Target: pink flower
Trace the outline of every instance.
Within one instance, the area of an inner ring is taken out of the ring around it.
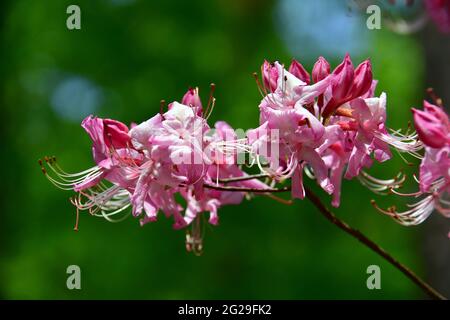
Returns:
[[[407,152],[416,156],[422,145],[416,139],[415,133],[407,135],[396,132],[390,135],[386,127],[386,94],[382,93],[380,97],[373,97],[377,81],[372,79],[371,65],[369,61],[362,62],[355,70],[348,54],[342,63],[330,75],[330,64],[321,56],[314,66],[312,73],[314,85],[307,85],[304,80],[309,81],[309,73],[295,60],[287,72],[279,62],[270,64],[266,62],[263,66],[267,71],[263,78],[265,83],[270,83],[269,93],[265,95],[260,105],[260,127],[250,131],[248,137],[254,153],[258,154],[257,149],[268,149],[267,145],[274,140],[274,130],[278,130],[279,143],[277,155],[262,155],[269,160],[270,169],[261,168],[276,179],[292,178],[292,193],[294,197],[304,198],[303,179],[303,170],[312,171],[314,177],[324,190],[333,195],[333,205],[338,206],[339,201],[342,175],[349,179],[357,177],[373,190],[385,190],[398,185],[398,179],[381,180],[370,176],[362,170],[371,167],[374,159],[382,163],[391,157],[390,146],[401,152]]]
[[[414,116],[414,123],[420,139],[425,145],[425,153],[420,168],[420,187],[422,192],[440,192],[435,188],[436,183],[442,180],[444,184],[442,190],[449,189],[450,185],[450,122],[448,116],[442,108],[424,101],[424,111],[412,109]]]
[[[277,79],[277,85],[273,93],[267,95],[266,100],[271,104],[273,108],[281,109],[286,108],[291,108],[297,103],[303,106],[313,103],[317,97],[324,93],[329,86],[332,80],[331,76],[327,77],[313,85],[308,85],[303,81],[284,69],[283,65],[275,61],[274,66],[278,71],[276,73],[280,75]]]
[[[450,0],[425,0],[425,5],[429,15],[441,31],[446,33],[450,31]]]
[[[400,145],[396,138],[389,136],[385,127],[386,116],[385,111],[386,95],[382,94],[379,98],[373,98],[376,82],[372,78],[371,66],[369,61],[362,62],[355,71],[348,54],[341,65],[331,74],[329,63],[321,56],[312,70],[314,85],[306,85],[310,80],[309,75],[300,63],[294,61],[287,72],[279,62],[271,64],[265,62],[262,69],[267,71],[263,76],[264,84],[270,84],[270,92],[263,99],[260,105],[260,127],[249,132],[249,142],[256,150],[273,140],[273,130],[279,130],[279,154],[268,156],[271,168],[266,171],[276,179],[292,178],[292,193],[294,197],[304,198],[303,179],[303,171],[312,169],[315,178],[325,191],[333,195],[333,205],[339,206],[341,180],[344,172],[347,179],[359,176],[363,168],[369,168],[372,164],[372,155],[379,161],[385,161],[391,157],[387,140],[392,140]],[[278,169],[274,163],[279,164]]]
[[[78,192],[78,196],[72,198],[71,202],[80,210],[88,210],[93,216],[101,216],[110,221],[114,221],[113,217],[127,209],[130,205],[130,192],[134,187],[138,177],[135,172],[137,167],[141,164],[144,158],[142,153],[133,148],[127,126],[117,121],[89,116],[82,123],[83,128],[87,131],[93,142],[93,156],[97,165],[91,168],[78,173],[66,173],[56,162],[56,158],[45,158],[49,171],[43,168],[47,178],[58,187],[65,190],[73,190]],[[108,186],[101,181],[107,180],[112,185]]]
[[[426,145],[433,148],[441,148],[450,142],[450,122],[445,112],[439,107],[424,101],[424,111],[413,109],[414,123],[420,140]]]
[[[362,63],[354,70],[352,62],[348,54],[344,57],[344,61],[333,71],[333,82],[331,88],[331,97],[325,105],[322,115],[326,118],[333,114],[333,113],[337,108],[345,103],[362,96],[371,88],[373,79],[370,61],[367,60]]]
[[[93,142],[93,147],[92,147],[94,159],[97,164],[102,167],[108,168],[112,165],[111,161],[110,152],[113,148],[116,150],[129,147],[131,143],[128,133],[128,127],[124,124],[118,121],[109,119],[103,119],[91,116],[87,116],[82,122],[81,126],[86,130]]]
[[[318,183],[329,193],[333,193],[333,187],[329,180],[325,163],[314,149],[320,146],[325,130],[323,125],[314,114],[304,107],[313,103],[317,97],[325,91],[330,82],[330,77],[326,78],[313,85],[309,86],[293,74],[285,70],[281,64],[275,62],[271,68],[276,68],[277,80],[277,87],[263,99],[260,105],[260,127],[249,132],[249,143],[259,147],[271,140],[271,131],[275,130],[279,131],[279,154],[270,156],[272,162],[280,163],[281,167],[270,173],[277,176],[282,172],[279,178],[292,176],[292,193],[294,197],[304,198],[302,179],[304,164],[310,165],[313,169]],[[298,62],[291,69],[304,76],[305,72],[299,72],[300,68]]]
[[[330,65],[327,60],[322,57],[319,57],[316,63],[314,64],[312,72],[312,78],[314,83],[317,83],[324,79],[328,77],[330,73]],[[317,108],[321,111],[323,107],[324,103],[324,98],[323,94],[322,94],[318,96],[317,101]]]
[[[317,61],[314,65],[312,72],[312,78],[315,83],[316,83],[326,78],[330,73],[330,65],[326,59],[322,57],[319,57]]]
[[[426,149],[425,155],[421,163],[420,168],[420,188],[422,192],[440,192],[446,190],[450,190],[450,145],[448,144],[440,149],[436,149],[428,147]],[[442,182],[443,184],[442,190],[436,190],[435,186],[437,182]]]
[[[310,83],[310,76],[309,74],[302,65],[302,64],[297,61],[298,60],[293,59],[289,68],[288,71],[296,77],[305,83],[308,84]]]
[[[94,160],[97,166],[82,179],[79,178],[73,185],[74,191],[81,191],[96,185],[103,179],[125,186],[128,185],[124,166],[132,162],[139,163],[142,159],[142,155],[132,147],[130,138],[127,126],[121,122],[109,119],[105,119],[89,116],[82,121],[82,127],[86,130],[93,142],[92,148]]]
[[[183,97],[181,101],[181,104],[189,106],[193,108],[194,108],[195,112],[198,116],[201,116],[203,112],[202,105],[198,92],[198,88],[190,88]]]
[[[203,182],[210,185],[220,185],[220,179],[235,178],[243,177],[247,175],[237,166],[237,151],[228,152],[224,151],[219,147],[213,144],[218,143],[221,145],[236,141],[237,137],[233,129],[226,122],[220,121],[215,123],[215,129],[211,130],[213,133],[207,140],[207,144],[212,146],[211,162],[203,179]],[[193,192],[193,188],[187,188],[180,191],[188,203],[184,220],[189,224],[202,212],[208,211],[210,214],[209,222],[214,225],[218,224],[218,217],[217,210],[224,205],[237,204],[241,203],[244,197],[244,192],[232,192],[209,189],[205,189],[201,195],[197,195]],[[256,179],[235,182],[231,182],[226,185],[231,186],[250,188],[268,188],[265,184]]]
[[[382,162],[390,159],[391,155],[388,144],[378,138],[379,135],[387,134],[385,127],[385,123],[386,117],[385,113],[386,99],[386,94],[383,92],[379,98],[357,99],[353,100],[350,104],[350,109],[354,120],[338,122],[342,127],[351,131],[355,129],[355,135],[351,138],[347,136],[347,139],[353,139],[354,147],[350,156],[346,177],[351,178],[359,175],[360,171],[363,167],[370,167],[372,163],[370,156],[373,152],[376,160]]]
[[[329,146],[325,151],[321,153],[322,158],[327,166],[330,170],[330,181],[334,188],[332,196],[332,205],[335,207],[339,207],[340,203],[341,187],[342,179],[345,167],[348,162],[349,157],[350,153],[345,147],[343,142],[337,141]]]
[[[394,207],[387,210],[381,209],[377,207],[380,211],[393,217],[399,222],[405,225],[415,225],[423,222],[435,209],[446,217],[450,217],[450,209],[448,200],[448,196],[450,192],[450,139],[449,120],[447,114],[439,107],[424,101],[424,111],[412,109],[414,116],[414,123],[418,133],[419,137],[425,145],[425,152],[420,165],[419,185],[420,189],[417,193],[405,194],[392,189],[392,192],[401,196],[412,196],[419,199],[414,203],[408,205],[409,209],[403,212],[397,212]]]
[[[102,216],[111,221],[113,216],[131,207],[133,216],[141,216],[141,224],[156,220],[158,211],[162,211],[168,216],[174,216],[174,228],[180,228],[189,224],[189,218],[182,215],[182,208],[176,201],[174,196],[186,187],[197,197],[201,197],[203,193],[203,183],[211,161],[203,152],[205,144],[204,133],[210,129],[205,119],[198,115],[201,105],[197,90],[190,90],[183,99],[189,106],[174,102],[164,114],[159,114],[129,130],[127,126],[117,121],[89,116],[81,123],[93,141],[93,156],[97,166],[76,174],[69,174],[61,170],[53,159],[47,159],[47,164],[56,177],[50,176],[46,169],[42,169],[51,182],[62,188],[74,190],[80,194],[71,201],[79,210],[89,210],[92,214]],[[108,180],[113,185],[107,188],[102,180]]]
[[[403,196],[397,189],[405,181],[401,174],[392,179],[383,180],[372,177],[364,170],[371,167],[374,161],[383,162],[391,158],[391,147],[421,159],[419,191],[408,195],[422,198],[400,214],[393,208],[381,211],[408,225],[420,223],[435,209],[445,216],[450,216],[449,202],[445,198],[450,190],[450,122],[443,108],[424,102],[424,111],[413,109],[416,132],[403,134],[400,130],[390,132],[386,126],[386,94],[374,95],[377,81],[373,80],[370,61],[364,61],[355,70],[349,54],[331,74],[329,64],[322,56],[317,60],[310,75],[300,62],[293,60],[287,71],[279,62],[264,62],[261,68],[263,85],[257,80],[263,98],[259,105],[259,126],[245,134],[235,130],[225,122],[219,121],[212,130],[206,121],[214,107],[213,91],[204,112],[197,88],[188,90],[179,102],[169,103],[168,109],[139,124],[132,124],[130,129],[119,121],[88,116],[81,124],[92,140],[92,150],[95,166],[79,173],[71,174],[62,170],[53,158],[45,158],[47,167],[41,167],[48,179],[61,189],[77,191],[77,195],[71,200],[78,210],[87,210],[92,214],[115,222],[118,214],[129,211],[134,216],[140,218],[141,225],[157,220],[159,211],[174,219],[174,229],[192,226],[187,232],[186,246],[198,254],[202,246],[202,219],[206,213],[210,224],[217,225],[219,221],[218,209],[225,205],[239,204],[253,193],[265,194],[286,189],[271,189],[277,183],[290,178],[292,198],[305,198],[304,174],[316,181],[325,192],[332,196],[331,204],[336,207],[340,205],[342,179],[358,178],[362,184],[377,193],[390,191]],[[247,174],[240,168],[242,156],[249,156],[245,164],[257,165],[271,187]],[[183,206],[178,203],[180,199],[187,203]],[[425,154],[420,153],[425,145]]]
[[[278,68],[276,68],[274,64],[270,63],[266,60],[265,60],[261,68],[261,70],[263,77],[263,83],[266,88],[271,92],[275,91],[276,87],[277,87],[278,77],[279,77]]]
[[[173,101],[168,112],[161,115],[159,114],[149,120],[138,125],[130,131],[133,146],[145,155],[143,163],[139,168],[139,178],[131,199],[134,215],[139,216],[144,209],[148,218],[142,222],[154,221],[156,214],[160,209],[169,216],[174,216],[175,220],[174,227],[178,229],[186,226],[189,222],[180,213],[181,207],[176,204],[174,194],[178,192],[180,185],[193,186],[198,195],[202,193],[203,178],[208,166],[208,162],[203,153],[204,145],[203,140],[204,134],[209,128],[205,120],[194,112],[195,105],[191,107]]]

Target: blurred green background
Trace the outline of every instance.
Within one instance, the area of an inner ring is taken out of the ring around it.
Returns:
[[[189,86],[199,86],[204,101],[207,97],[210,82],[216,83],[216,109],[209,122],[224,119],[238,129],[258,126],[258,104],[261,98],[252,77],[265,59],[288,62],[295,56],[310,70],[317,55],[324,55],[336,66],[348,50],[355,64],[370,56],[376,78],[380,80],[377,92],[388,91],[388,124],[394,128],[405,127],[410,117],[409,107],[421,105],[425,84],[423,47],[417,37],[398,35],[385,29],[370,31],[365,27],[365,20],[343,5],[318,14],[314,2],[325,6],[328,1],[302,1],[300,6],[291,1],[159,1],[120,0],[36,1],[1,1],[0,95],[2,112],[2,193],[0,227],[0,298],[7,299],[198,299],[240,298],[261,299],[393,299],[423,298],[423,294],[399,272],[369,250],[328,222],[306,200],[287,207],[263,196],[220,210],[220,227],[207,227],[204,256],[197,257],[184,250],[185,231],[172,231],[171,221],[161,216],[158,222],[140,227],[137,218],[115,224],[82,214],[79,233],[74,232],[75,209],[67,199],[73,194],[56,189],[42,175],[36,161],[46,155],[56,155],[65,170],[75,172],[93,166],[90,141],[79,122],[90,113],[128,123],[144,121],[159,111],[159,100],[179,100]],[[406,228],[375,212],[369,201],[374,197],[383,205],[392,204],[396,198],[380,199],[354,181],[344,181],[341,207],[335,210],[336,214],[365,233],[418,273],[426,277],[425,256],[420,248],[424,227]],[[72,264],[80,265],[82,275],[82,291],[66,289],[66,267]],[[382,268],[382,290],[368,290],[366,268],[374,263]],[[375,165],[371,173],[383,178],[392,177],[404,164],[398,157],[385,166]],[[81,30],[68,30],[66,9],[72,3],[81,7]],[[331,200],[319,190],[327,204]]]

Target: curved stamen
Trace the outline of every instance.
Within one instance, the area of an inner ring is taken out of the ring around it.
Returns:
[[[401,130],[396,130],[398,131],[394,131],[390,134],[381,133],[376,131],[374,132],[374,136],[379,139],[388,144],[400,152],[404,152],[410,154],[418,159],[422,159],[422,156],[417,152],[423,149],[423,143],[417,139],[417,135],[415,132],[407,135],[401,134]]]
[[[385,210],[379,207],[373,199],[370,203],[380,212],[390,216],[395,220],[401,224],[407,226],[420,224],[433,212],[434,208],[435,198],[432,194],[415,203],[407,205],[412,209],[401,212],[397,212],[395,205]]]
[[[357,177],[360,182],[370,190],[378,194],[388,194],[391,190],[401,188],[406,179],[406,177],[401,170],[394,178],[390,179],[382,179],[376,178],[372,176],[366,172],[362,170],[360,174]],[[386,190],[388,192],[382,192]]]

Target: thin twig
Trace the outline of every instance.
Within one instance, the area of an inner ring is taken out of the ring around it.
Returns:
[[[319,197],[312,192],[309,188],[305,187],[306,196],[326,219],[348,234],[360,241],[363,244],[375,252],[404,274],[424,291],[432,298],[438,300],[448,300],[444,296],[414,273],[414,272],[397,260],[386,251],[358,230],[353,228],[346,223],[335,216],[321,201]],[[250,188],[214,185],[205,184],[204,187],[207,188],[224,191],[248,192],[257,193],[269,193],[290,191],[291,187],[275,188],[266,188],[262,189],[256,188]],[[238,177],[233,180],[233,182],[251,179],[259,175],[254,176]]]
[[[305,187],[306,196],[320,212],[324,217],[339,228],[355,238],[378,254],[402,272],[423,290],[432,298],[438,300],[446,300],[446,298],[418,276],[414,272],[394,258],[382,248],[359,231],[351,227],[346,223],[335,216],[321,201],[319,197],[312,192],[309,188]]]
[[[218,185],[204,184],[204,187],[209,189],[213,189],[223,191],[245,192],[260,193],[274,193],[290,191],[290,187],[276,188],[248,188],[244,187],[224,186]]]
[[[256,179],[265,178],[270,176],[267,174],[256,174],[254,175],[250,175],[238,177],[233,177],[229,178],[219,179],[219,182],[222,183],[227,183],[243,181],[251,180]]]

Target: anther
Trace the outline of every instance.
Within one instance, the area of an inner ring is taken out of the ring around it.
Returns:
[[[441,98],[437,96],[435,92],[434,93],[434,89],[430,87],[426,90],[428,94],[436,105],[440,107],[443,107],[443,102]]]
[[[164,121],[165,119],[165,118],[163,114],[164,114],[165,104],[166,106],[166,102],[163,98],[161,101],[160,99],[160,114]]]
[[[210,115],[211,114],[214,107],[215,102],[214,93],[216,85],[213,83],[211,83],[210,86],[210,92],[208,102],[206,109],[204,113],[204,118],[207,119]]]
[[[186,233],[186,242],[185,240],[186,250],[187,252],[191,252],[193,248],[192,245],[192,238],[189,230],[187,230]]]
[[[43,174],[46,175],[47,175],[47,172],[44,166],[43,167],[43,163],[41,159],[39,159],[38,162],[39,165]]]

